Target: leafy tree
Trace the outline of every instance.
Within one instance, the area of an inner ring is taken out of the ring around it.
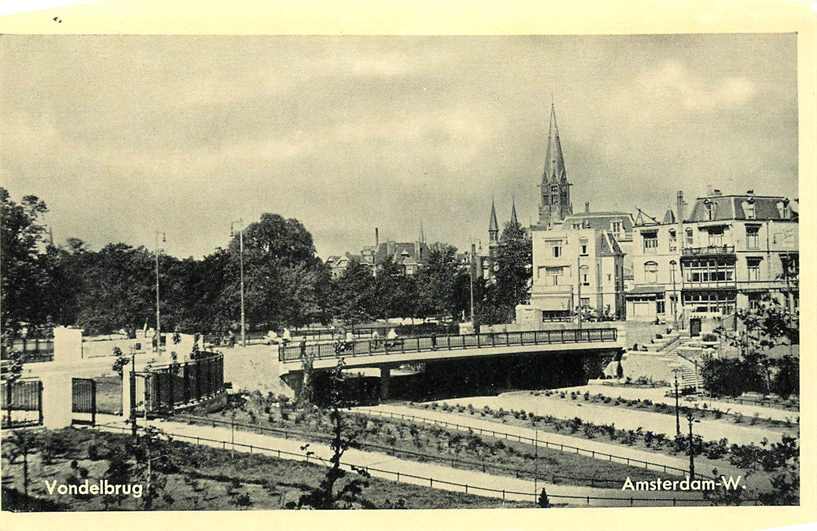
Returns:
[[[46,229],[40,218],[47,213],[47,205],[36,196],[30,195],[24,196],[19,204],[13,201],[7,189],[0,187],[0,251],[3,262],[3,273],[0,279],[0,293],[2,301],[0,312],[0,322],[4,328],[16,333],[23,324],[39,324],[45,322],[46,290],[48,282],[47,271],[43,266],[42,251],[45,245],[44,236]]]
[[[333,301],[333,314],[344,323],[352,326],[360,322],[371,320],[374,314],[375,280],[369,267],[353,259],[340,277],[333,281],[332,297]]]
[[[462,280],[464,272],[466,281],[468,272],[461,267],[457,260],[457,249],[451,245],[441,244],[431,247],[425,265],[416,275],[416,281],[418,305],[417,311],[420,317],[447,317],[460,314],[462,308],[461,293],[457,290],[462,288]]]
[[[529,298],[529,292],[531,280],[532,258],[532,244],[528,233],[519,223],[509,222],[504,227],[497,250],[495,268],[495,287],[491,289],[486,289],[481,312],[481,320],[488,323],[510,322],[514,318],[516,305],[526,303]]]

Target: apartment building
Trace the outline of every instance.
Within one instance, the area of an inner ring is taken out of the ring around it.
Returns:
[[[797,286],[799,265],[798,203],[781,196],[759,196],[751,190],[744,194],[724,195],[717,189],[705,196],[697,198],[686,216],[682,191],[678,192],[675,211],[668,210],[661,221],[643,216],[637,217],[633,240],[633,287],[626,292],[627,318],[633,320],[653,320],[657,318],[687,322],[721,318],[730,315],[738,308],[747,308],[758,303],[767,292],[793,308],[800,307]]]

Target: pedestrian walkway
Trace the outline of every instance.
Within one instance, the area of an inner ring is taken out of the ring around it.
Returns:
[[[681,505],[691,505],[693,500],[701,500],[701,494],[694,492],[642,492],[624,491],[620,489],[550,484],[506,476],[500,476],[437,464],[405,460],[384,453],[348,449],[343,458],[343,464],[367,468],[372,476],[399,482],[507,500],[535,502],[542,487],[546,488],[552,503],[567,503],[571,505],[614,506],[639,506],[673,505],[672,497]],[[219,448],[269,455],[284,459],[305,461],[331,458],[332,452],[327,444],[278,437],[221,427],[158,420],[140,421],[140,426],[149,425],[156,426],[177,440]],[[121,418],[102,415],[100,429],[126,433],[128,428]],[[306,451],[313,452],[307,460]],[[306,444],[310,444],[306,450],[301,448]]]
[[[728,410],[733,413],[741,413],[747,420],[756,414],[763,419],[771,418],[775,420],[784,421],[788,418],[792,423],[800,416],[799,411],[748,404],[740,404],[732,402],[698,398],[694,400],[687,400],[681,396],[681,404],[690,407],[703,408],[705,404],[708,409],[718,409],[725,412]],[[605,385],[601,384],[591,384],[587,385],[558,389],[569,393],[574,390],[578,395],[588,392],[592,395],[599,393],[615,398],[619,396],[628,400],[641,399],[648,399],[655,403],[662,403],[674,406],[674,396],[666,397],[667,391],[672,391],[671,387],[643,388]]]
[[[540,431],[527,427],[493,421],[461,414],[422,409],[396,404],[385,404],[377,406],[355,408],[356,412],[367,413],[415,416],[460,425],[478,432],[480,430],[501,432],[530,439],[538,439],[543,447],[547,441],[548,447],[558,449],[559,445],[582,449],[581,453],[602,460],[608,460],[608,454],[623,458],[628,458],[634,461],[647,462],[685,470],[689,469],[689,458],[685,456],[673,456],[658,452],[652,452],[620,444],[608,443],[592,439]],[[712,468],[717,468],[720,474],[743,476],[744,472],[735,467],[714,462],[698,455],[695,459],[696,471],[711,476]],[[747,480],[751,486],[762,489],[768,488],[769,484],[766,476],[756,474]]]
[[[489,396],[449,399],[441,401],[449,404],[466,406],[470,404],[478,410],[487,405],[495,410],[502,408],[507,411],[512,410],[523,410],[542,416],[549,415],[563,419],[578,418],[598,425],[614,423],[617,428],[635,430],[639,428],[674,437],[676,432],[676,420],[674,415],[607,405],[595,405],[580,398],[576,400],[562,399],[558,397],[536,396],[526,393],[508,393],[495,396]],[[725,437],[730,443],[743,444],[759,444],[764,439],[774,442],[781,441],[782,431],[762,426],[749,426],[749,419],[745,419],[743,425],[727,421],[710,419],[703,419],[693,425],[694,433],[701,436],[708,441],[717,441]],[[682,419],[681,433],[687,433],[686,419]]]

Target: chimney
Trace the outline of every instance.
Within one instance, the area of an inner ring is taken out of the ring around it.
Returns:
[[[720,189],[714,189],[711,195],[715,197],[718,197],[722,195]]]
[[[678,191],[677,194],[676,210],[676,214],[679,220],[684,220],[684,195],[682,191]]]
[[[585,203],[585,213],[590,213],[590,203],[591,202],[587,201]]]
[[[376,248],[379,247],[379,230],[376,226],[375,228],[375,246]]]

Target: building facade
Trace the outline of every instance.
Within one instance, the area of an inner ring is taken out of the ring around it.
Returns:
[[[579,307],[620,319],[624,319],[624,253],[610,232],[591,228],[578,229],[570,228],[552,228],[548,230],[532,229],[533,253],[533,274],[530,305],[540,311],[544,320],[562,320],[571,318]]]
[[[736,309],[753,307],[768,293],[793,309],[800,308],[797,286],[799,262],[798,203],[781,196],[759,196],[750,191],[745,194],[725,195],[716,190],[703,197],[697,198],[686,216],[682,192],[678,193],[675,213],[669,210],[661,222],[642,218],[634,230],[633,258],[634,286],[626,294],[628,320],[652,320],[658,318],[683,322],[700,319],[720,319],[734,313]]]

